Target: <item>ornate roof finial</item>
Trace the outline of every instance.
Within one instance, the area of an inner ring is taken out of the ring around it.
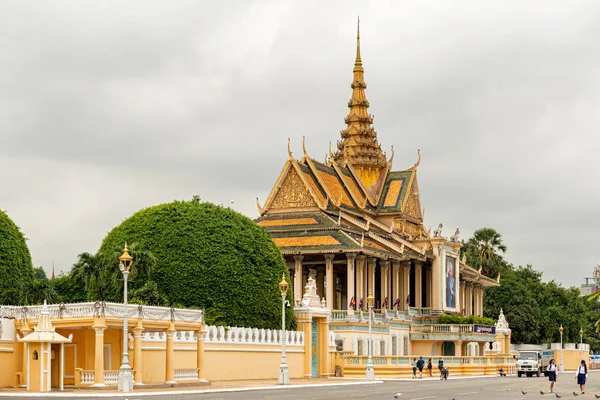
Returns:
[[[373,126],[373,116],[368,113],[369,103],[366,97],[365,90],[367,86],[364,79],[364,71],[361,57],[360,44],[360,21],[358,18],[357,27],[356,58],[353,70],[352,95],[348,103],[349,113],[345,119],[346,127],[341,133],[342,140],[338,143],[338,148],[333,159],[340,165],[350,164],[354,166],[361,179],[367,188],[372,186],[381,177],[379,172],[387,167],[387,160],[377,140],[377,133]]]
[[[293,160],[294,159],[291,151],[291,141],[289,137],[288,138],[288,152],[289,160]]]
[[[419,168],[417,167],[420,165],[421,159],[420,149],[418,149],[418,159],[416,163],[414,164],[413,169]]]
[[[391,168],[395,153],[394,151],[394,147],[395,146],[391,145],[391,156],[389,160],[388,159],[388,164],[389,168]]]
[[[302,145],[303,153],[305,158],[309,158],[309,157],[306,150],[305,143],[305,136],[303,136],[302,141]]]
[[[259,198],[257,196],[256,199],[256,205],[259,212],[259,214],[261,214],[262,216],[263,209],[260,204],[259,202]]]
[[[357,20],[357,40],[356,59],[355,64],[358,65],[362,65],[360,50],[360,18],[358,15]]]

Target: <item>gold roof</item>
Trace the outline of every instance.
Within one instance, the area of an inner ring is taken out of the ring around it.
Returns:
[[[348,105],[350,110],[345,120],[347,127],[341,131],[342,140],[337,143],[337,151],[333,154],[334,161],[341,165],[351,164],[359,173],[364,184],[368,188],[376,184],[384,174],[377,173],[381,170],[388,167],[388,162],[377,139],[377,134],[372,125],[373,117],[368,114],[369,103],[366,97],[365,90],[367,86],[364,79],[364,70],[360,50],[360,27],[358,21],[356,57],[353,72],[352,95]]]

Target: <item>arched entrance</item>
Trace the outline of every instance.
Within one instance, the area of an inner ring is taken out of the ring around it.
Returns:
[[[454,343],[449,341],[446,341],[442,343],[442,355],[445,356],[455,356],[455,347]]]

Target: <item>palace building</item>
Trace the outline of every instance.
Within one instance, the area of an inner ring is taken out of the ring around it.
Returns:
[[[331,314],[329,329],[335,332],[339,347],[358,355],[366,355],[364,341],[368,295],[373,295],[379,345],[374,345],[375,355],[466,355],[469,342],[478,343],[472,350],[482,355],[485,343],[494,341],[494,335],[475,332],[476,326],[468,332],[451,332],[451,326],[438,327],[437,320],[442,313],[482,316],[484,288],[498,285],[497,281],[466,265],[457,232],[449,238],[442,235],[442,224],[433,232],[425,227],[419,188],[418,173],[421,157],[409,168],[398,170],[393,169],[394,154],[387,158],[378,140],[365,91],[366,86],[360,48],[360,32],[358,28],[349,112],[335,150],[330,149],[323,163],[310,157],[303,143],[303,155],[299,160],[293,157],[288,139],[288,159],[264,205],[257,204],[260,214],[256,222],[267,230],[284,255],[293,281],[293,295],[297,304],[300,300],[309,277],[315,278],[317,288]]]

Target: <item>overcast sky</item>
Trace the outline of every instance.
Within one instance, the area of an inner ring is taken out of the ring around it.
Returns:
[[[363,59],[368,97],[381,144],[396,149],[395,170],[413,166],[418,148],[422,152],[419,180],[427,227],[443,222],[448,236],[459,226],[463,239],[484,225],[498,229],[508,247],[507,258],[516,265],[529,263],[565,285],[580,285],[600,259],[600,50],[600,2],[594,1],[310,1],[39,1],[0,1],[0,205],[27,235],[35,264],[50,270],[54,259],[57,272],[69,269],[79,252],[95,252],[107,231],[141,208],[199,194],[203,200],[228,203],[247,216],[256,217],[255,197],[264,203],[287,157],[287,138],[291,136],[294,155],[300,159],[303,134],[311,157],[323,161],[329,141],[337,141],[347,110],[355,51],[356,17],[360,12]]]

